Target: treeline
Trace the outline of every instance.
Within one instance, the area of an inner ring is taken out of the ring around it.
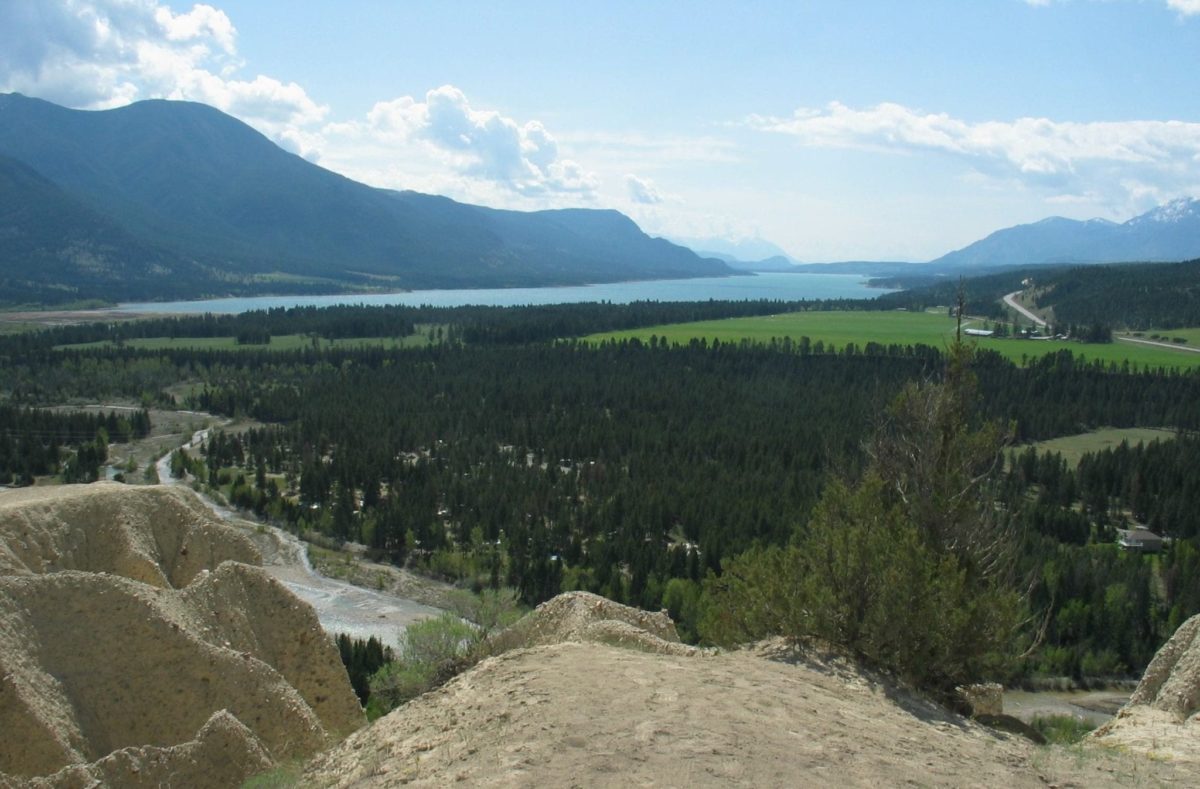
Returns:
[[[873,300],[830,299],[790,301],[775,300],[679,302],[662,302],[646,301],[627,304],[593,303],[549,305],[518,308],[461,308],[451,311],[444,322],[460,325],[464,342],[481,344],[520,344],[583,336],[596,333],[641,328],[665,324],[768,315],[799,311],[858,310],[879,309]]]
[[[204,314],[58,327],[7,338],[2,346],[15,351],[29,349],[101,342],[121,343],[136,338],[181,338],[243,337],[250,343],[274,335],[305,334],[331,339],[366,337],[403,337],[414,333],[413,309],[405,307],[370,307],[345,305],[319,308],[311,306],[276,308],[233,314]]]
[[[642,301],[628,304],[586,303],[515,307],[479,306],[443,307],[394,305],[272,308],[231,315],[196,315],[61,327],[0,338],[0,352],[19,353],[58,347],[103,342],[119,344],[137,338],[180,338],[239,337],[247,344],[263,344],[271,336],[302,334],[329,339],[410,336],[419,325],[444,327],[443,340],[489,345],[534,343],[603,332],[682,322],[766,315],[802,310],[876,309],[873,300],[787,301],[778,300],[675,302]]]
[[[565,588],[583,588],[655,607],[669,577],[697,578],[755,540],[784,541],[797,519],[810,509],[831,458],[857,464],[861,432],[872,420],[882,394],[937,367],[937,354],[928,348],[880,356],[788,353],[761,348],[691,346],[656,350],[636,342],[605,345],[478,349],[439,347],[389,356],[390,364],[342,366],[308,378],[296,391],[233,379],[199,392],[197,406],[256,414],[289,414],[287,425],[238,437],[214,435],[210,474],[228,463],[283,476],[294,483],[297,500],[273,499],[278,515],[303,528],[363,542],[395,561],[414,560],[446,576],[518,587],[527,602],[538,602]]]
[[[528,604],[574,588],[653,609],[667,607],[693,639],[704,611],[703,580],[755,546],[787,545],[808,523],[832,472],[851,480],[867,465],[862,442],[878,428],[885,407],[908,382],[939,380],[947,361],[938,349],[871,344],[835,351],[805,339],[769,343],[532,342],[623,320],[658,323],[678,305],[569,305],[537,311],[460,308],[482,322],[490,310],[498,325],[467,343],[468,322],[423,324],[458,328],[454,340],[413,349],[191,350],[80,349],[48,353],[43,345],[0,342],[0,396],[11,405],[121,396],[149,403],[182,398],[184,407],[255,417],[268,425],[239,434],[214,433],[203,454],[173,458],[173,467],[219,486],[234,502],[301,531],[365,543],[373,554],[479,588],[513,586]],[[1191,610],[1195,571],[1187,513],[1194,510],[1194,447],[1180,446],[1090,458],[1077,472],[1035,456],[1021,476],[1010,476],[997,503],[1027,535],[1024,570],[1039,576],[1034,611],[1056,616],[1046,645],[1068,651],[1028,669],[1085,674],[1106,667],[1136,668],[1176,618]],[[1200,375],[1083,361],[1066,351],[1017,365],[991,353],[977,353],[969,364],[977,382],[969,419],[1014,423],[1017,440],[1045,439],[1109,425],[1200,429]],[[1168,559],[1134,560],[1105,544],[1123,518],[1140,520],[1179,537]],[[715,301],[696,309],[733,309]]]
[[[0,353],[0,369],[5,370],[0,382],[0,400],[15,404],[34,405],[52,405],[79,399],[94,400],[133,399],[147,406],[158,403],[173,407],[174,401],[167,391],[174,384],[204,375],[208,370],[221,366],[221,356],[200,360],[188,358],[169,358],[157,352],[140,352],[126,349],[96,350],[54,353],[43,350],[25,350],[15,353]]]
[[[42,409],[0,406],[0,484],[28,485],[33,483],[34,477],[62,473],[65,482],[88,482],[97,479],[100,465],[107,459],[108,442],[125,442],[148,435],[151,422],[146,411],[112,412],[105,414],[80,411],[53,411]]]
[[[1015,440],[1031,441],[1078,433],[1099,427],[1171,426],[1190,429],[1200,425],[1200,376],[1190,372],[1155,370],[1133,370],[1127,365],[1105,364],[1099,361],[1083,362],[1069,351],[1064,350],[1029,361],[1025,367],[1016,366],[996,354],[978,353],[973,368],[979,378],[982,414],[1015,422]]]
[[[1058,454],[1027,450],[1015,458],[1005,480],[1004,504],[1013,522],[1025,529],[1024,571],[1037,582],[1032,586],[1032,608],[1045,623],[1044,643],[1025,667],[1030,673],[1081,678],[1135,673],[1141,670],[1159,647],[1191,614],[1200,613],[1200,587],[1194,582],[1200,572],[1200,530],[1194,518],[1199,497],[1193,463],[1200,458],[1200,438],[1183,436],[1131,447],[1127,443],[1083,456],[1076,469],[1068,466]],[[1145,555],[1116,546],[1117,528],[1148,527],[1169,540],[1161,555]]]
[[[1200,260],[1177,263],[1142,263],[1107,265],[1026,267],[962,280],[968,313],[1001,320],[1007,315],[1001,300],[1004,294],[1025,288],[1022,281],[1031,280],[1038,293],[1038,307],[1052,309],[1056,323],[1088,327],[1101,326],[1133,330],[1181,328],[1200,325]],[[910,290],[882,295],[876,301],[879,309],[903,307],[916,310],[954,304],[959,286],[958,277],[948,277],[941,281],[931,283],[912,280]]]
[[[1038,298],[1039,306],[1052,306],[1056,320],[1081,324],[1105,323],[1133,330],[1164,329],[1200,326],[1200,259],[1186,262],[1167,264],[1143,264],[1079,267],[1036,280],[1038,287],[1048,289]]]
[[[340,657],[349,677],[351,685],[361,705],[365,707],[368,703],[371,695],[369,680],[380,668],[394,661],[395,657],[392,648],[383,644],[379,639],[373,636],[367,639],[355,638],[345,633],[340,633],[334,638]]]
[[[197,392],[196,405],[262,415],[286,414],[285,423],[235,435],[214,433],[202,463],[235,502],[303,530],[367,544],[379,556],[478,587],[514,585],[529,604],[579,587],[646,608],[667,607],[693,639],[703,612],[701,581],[753,546],[784,545],[807,521],[833,467],[854,476],[864,460],[860,448],[887,400],[904,382],[937,377],[944,361],[932,350],[870,348],[833,353],[697,342],[673,347],[632,342],[483,349],[439,347],[395,353],[360,352],[353,363],[326,366],[305,378],[282,376],[269,383],[242,370]],[[1021,669],[1029,673],[1082,676],[1137,671],[1182,618],[1195,611],[1195,500],[1198,442],[1189,439],[1089,455],[1074,471],[1057,458],[1026,451],[1014,464],[997,498],[1015,530],[1023,534],[1023,574],[1035,580],[1031,614],[1049,618],[1044,647]],[[1065,351],[1021,368],[989,353],[976,356],[977,416],[1015,422],[1018,437],[1044,438],[1106,425],[1197,425],[1200,378],[1184,373],[1138,372],[1078,360]],[[1114,547],[1115,527],[1136,520],[1181,540],[1163,560],[1126,554]]]
[[[1186,539],[1200,537],[1200,523],[1195,516],[1200,510],[1200,487],[1192,471],[1200,468],[1200,439],[1194,436],[1182,436],[1177,439],[1152,442],[1131,447],[1127,443],[1083,457],[1075,474],[1077,497],[1101,524],[1119,523],[1126,513],[1159,534]]]
[[[934,349],[870,348],[831,353],[729,345],[651,346],[635,341],[592,347],[568,345],[481,349],[438,347],[401,352],[363,351],[344,362],[290,374],[275,366],[270,380],[248,368],[225,368],[195,395],[195,406],[219,412],[248,414],[283,424],[237,437],[216,434],[210,447],[210,474],[232,465],[242,469],[241,499],[299,527],[365,543],[395,561],[416,561],[446,576],[516,586],[530,603],[577,586],[655,608],[670,578],[696,579],[755,542],[782,543],[807,516],[831,466],[854,470],[862,460],[860,446],[885,401],[906,381],[936,376],[943,362]],[[982,415],[1016,422],[1019,438],[1046,438],[1104,425],[1200,424],[1200,379],[1191,375],[1157,372],[1126,373],[1100,364],[1083,365],[1065,351],[1022,368],[984,353],[975,362]],[[279,476],[294,496],[280,496],[251,478]]]
[[[960,286],[964,300],[964,308],[967,314],[997,320],[1008,320],[1008,312],[1001,300],[1005,294],[1022,289],[1022,280],[1035,275],[1045,275],[1055,269],[1044,267],[1006,270],[1002,272],[970,277],[946,276],[930,282],[929,278],[922,277],[902,282],[908,289],[882,295],[875,299],[879,309],[907,309],[911,311],[921,311],[936,307],[947,308],[958,303]]]

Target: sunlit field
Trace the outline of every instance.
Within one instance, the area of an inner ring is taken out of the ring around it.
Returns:
[[[909,312],[811,311],[768,316],[665,325],[591,335],[589,341],[637,338],[647,342],[653,335],[670,343],[686,344],[693,339],[736,343],[746,340],[757,343],[769,343],[772,338],[799,341],[802,336],[840,349],[851,343],[861,347],[869,343],[907,345],[922,344],[944,349],[952,340],[955,332],[955,322],[943,312]],[[1191,369],[1200,366],[1200,353],[1115,341],[1109,344],[1084,344],[1067,341],[969,337],[969,341],[982,349],[993,350],[1019,363],[1064,349],[1086,359],[1155,368],[1160,367]],[[963,323],[966,328],[983,328],[984,321],[975,320]],[[1179,330],[1171,335],[1188,336],[1200,330]]]

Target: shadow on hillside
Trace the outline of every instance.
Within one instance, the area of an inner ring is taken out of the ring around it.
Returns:
[[[906,687],[901,681],[825,643],[812,641],[796,644],[785,639],[774,639],[757,645],[756,652],[765,659],[804,667],[823,675],[835,678],[850,686],[880,692],[900,709],[924,723],[949,725],[964,731],[967,727],[967,719],[919,692]]]

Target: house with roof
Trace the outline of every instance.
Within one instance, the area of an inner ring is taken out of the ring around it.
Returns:
[[[1129,551],[1137,551],[1143,553],[1157,553],[1161,551],[1166,541],[1164,538],[1144,528],[1135,528],[1133,529],[1117,529],[1118,536],[1117,542],[1120,547]]]

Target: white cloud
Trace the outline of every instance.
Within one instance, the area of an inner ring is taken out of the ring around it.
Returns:
[[[156,0],[5,0],[0,3],[0,91],[18,91],[76,108],[104,109],[147,98],[187,99],[206,103],[237,116],[280,141],[295,133],[296,127],[321,121],[329,111],[309,97],[301,86],[263,75],[244,80],[232,76],[242,65],[236,56],[236,29],[224,11],[201,3],[179,14]]]
[[[627,174],[625,178],[626,185],[629,192],[630,199],[639,204],[650,205],[658,204],[664,202],[664,197],[656,188],[651,181],[640,178],[632,174]]]
[[[589,200],[599,186],[596,176],[573,161],[560,157],[557,140],[538,120],[521,123],[496,111],[474,108],[461,90],[450,84],[428,91],[422,102],[408,96],[376,103],[362,121],[328,125],[325,133],[346,141],[363,151],[372,146],[390,146],[394,151],[406,150],[434,158],[459,176],[494,184],[522,196],[572,195]]]
[[[1168,8],[1176,11],[1182,16],[1188,16],[1200,14],[1200,0],[1166,0],[1165,4]],[[1045,7],[1057,2],[1062,3],[1067,0],[1023,0],[1027,5],[1037,7]],[[1091,0],[1094,2],[1111,2],[1111,0]]]
[[[1181,15],[1188,16],[1200,14],[1200,0],[1167,0],[1168,7],[1180,13]]]
[[[199,39],[210,38],[220,45],[225,52],[232,54],[236,51],[234,42],[236,31],[225,13],[208,5],[198,4],[187,14],[175,14],[168,8],[162,5],[155,8],[155,19],[170,41],[191,41]]]
[[[959,158],[980,173],[994,179],[1013,180],[1057,197],[1086,196],[1097,202],[1125,209],[1144,206],[1150,200],[1200,192],[1200,123],[1177,121],[1061,122],[1043,118],[1021,118],[1014,121],[969,122],[943,114],[927,114],[891,102],[860,110],[835,102],[820,111],[800,109],[790,119],[754,116],[746,121],[751,128],[794,136],[803,145],[817,147],[851,147],[890,152],[937,152]]]

